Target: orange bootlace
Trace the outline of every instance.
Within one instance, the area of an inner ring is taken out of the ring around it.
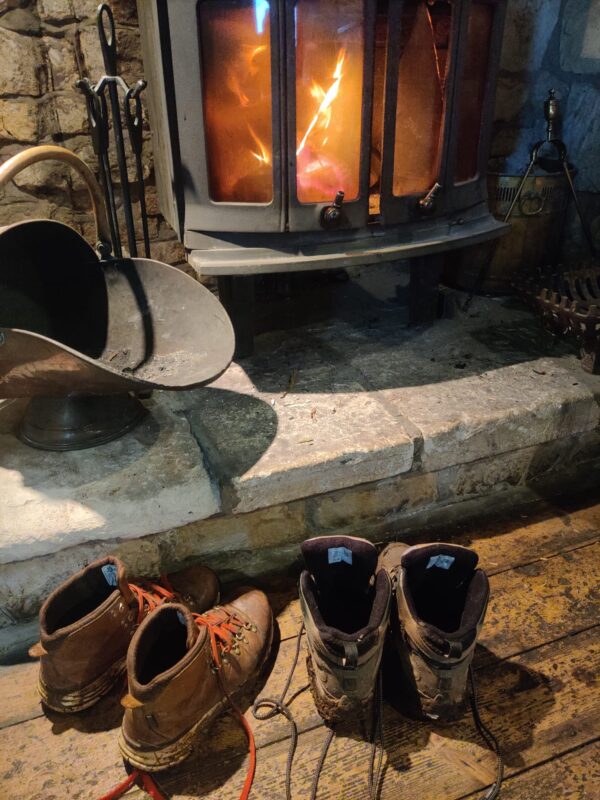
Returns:
[[[160,577],[161,584],[155,583],[145,580],[140,580],[138,584],[128,583],[130,589],[136,598],[138,605],[138,612],[137,625],[141,623],[145,616],[167,600],[176,599],[176,594],[165,575]]]
[[[152,800],[167,800],[166,796],[162,793],[153,779],[150,775],[135,768],[127,778],[98,800],[117,800],[123,796],[135,785],[145,790]]]
[[[218,606],[203,614],[191,614],[198,627],[206,627],[209,636],[214,669],[220,689],[245,732],[248,741],[250,761],[240,800],[248,800],[254,779],[256,768],[256,747],[252,728],[226,688],[219,673],[229,652],[239,653],[239,642],[244,640],[243,630],[256,630],[253,625],[245,622],[234,614]],[[127,779],[98,800],[117,800],[136,784],[145,790],[153,800],[166,800],[149,774],[135,769]],[[134,584],[130,584],[138,599],[140,620],[144,615],[144,601],[151,610],[175,595],[165,578],[160,578],[170,589],[143,581],[143,588]],[[160,596],[155,598],[154,593]]]
[[[137,625],[141,623],[146,615],[168,600],[176,599],[176,594],[166,576],[160,576],[161,584],[142,579],[137,583],[128,583],[129,587],[137,601],[138,608]],[[98,800],[117,800],[125,794],[135,785],[145,790],[153,800],[166,800],[153,779],[150,775],[135,768],[128,777],[103,796]]]
[[[243,621],[233,613],[227,611],[219,605],[204,614],[192,614],[197,625],[207,629],[210,640],[214,671],[221,690],[245,732],[249,747],[250,761],[240,800],[248,800],[253,783],[256,769],[256,747],[252,728],[224,685],[220,673],[224,659],[230,651],[239,654],[239,641],[244,641],[246,637],[240,632],[245,629],[256,630],[254,626]]]

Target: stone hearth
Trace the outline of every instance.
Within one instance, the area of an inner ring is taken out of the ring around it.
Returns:
[[[0,621],[6,627],[31,619],[48,590],[89,560],[115,551],[135,572],[157,572],[200,559],[217,568],[224,578],[255,577],[292,567],[297,557],[298,543],[308,535],[335,531],[359,534],[377,540],[441,524],[479,511],[515,506],[592,471],[600,454],[600,378],[584,374],[574,352],[551,343],[529,311],[511,300],[475,299],[468,313],[459,310],[465,296],[452,296],[457,313],[427,328],[406,329],[402,294],[408,277],[396,266],[357,270],[349,283],[325,283],[308,295],[295,290],[296,306],[282,299],[283,317],[293,321],[298,305],[304,309],[304,326],[258,335],[255,356],[234,365],[210,388],[182,394],[156,393],[148,403],[151,413],[141,426],[120,441],[92,450],[61,454],[37,452],[19,443],[11,433],[19,403],[5,403],[0,409]],[[328,322],[314,298],[327,305]]]

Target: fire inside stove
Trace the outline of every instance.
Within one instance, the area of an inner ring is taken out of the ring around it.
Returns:
[[[267,0],[206,0],[199,4],[199,25],[202,48],[203,100],[210,197],[214,202],[269,203],[273,200],[273,140],[271,3]],[[365,64],[365,0],[296,0],[293,16],[293,35],[295,74],[295,194],[300,203],[330,202],[341,189],[347,201],[359,198]],[[377,7],[373,71],[369,203],[370,213],[378,214],[383,154],[385,91],[390,36],[399,36],[399,49],[393,161],[393,194],[399,197],[428,191],[438,177],[443,146],[452,46],[454,4],[445,0],[404,0],[397,32],[389,30],[389,2],[380,2]],[[493,7],[488,3],[475,0],[471,5],[466,45],[464,86],[459,103],[459,135],[455,181],[470,181],[477,173],[478,140],[484,98],[488,46],[492,25]]]

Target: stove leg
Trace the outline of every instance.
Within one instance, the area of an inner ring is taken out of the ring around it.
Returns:
[[[410,264],[409,317],[409,325],[413,326],[431,323],[440,317],[440,299],[439,286],[444,264],[444,254],[431,254],[411,259]]]
[[[252,355],[253,351],[254,327],[254,276],[220,276],[218,280],[219,298],[231,318],[236,338],[235,358],[242,358]]]

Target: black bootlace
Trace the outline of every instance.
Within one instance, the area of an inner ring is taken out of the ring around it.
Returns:
[[[278,698],[264,697],[258,698],[255,702],[252,710],[254,718],[260,721],[269,720],[280,714],[286,718],[290,728],[290,743],[286,767],[286,776],[285,780],[286,800],[292,800],[291,788],[292,770],[298,739],[298,732],[297,725],[290,708],[292,702],[310,687],[308,683],[293,694],[286,703],[285,699],[290,687],[300,654],[304,624],[302,624],[298,633],[295,654],[282,692]]]
[[[496,754],[497,764],[497,768],[496,779],[490,788],[479,800],[494,800],[499,796],[503,780],[504,772],[504,764],[499,743],[496,737],[482,719],[478,708],[476,687],[472,665],[470,665],[468,674],[469,682],[469,686],[470,704],[473,718],[476,726],[482,738],[490,749]]]
[[[265,697],[257,698],[252,709],[255,720],[265,721],[273,718],[279,714],[285,717],[290,727],[290,744],[287,758],[285,784],[286,800],[292,800],[291,782],[293,765],[298,741],[298,728],[290,707],[294,700],[309,688],[309,684],[302,686],[285,702],[299,660],[304,628],[303,623],[298,632],[295,653],[283,690],[277,698]],[[368,786],[369,800],[377,800],[381,786],[384,750],[382,672],[380,668],[375,689],[371,738],[371,749],[368,778]],[[482,719],[478,708],[477,695],[473,670],[471,665],[468,673],[470,706],[475,724],[482,738],[490,749],[497,755],[497,773],[495,782],[479,800],[496,800],[500,793],[504,772],[504,764],[498,740]],[[331,726],[328,730],[314,774],[310,792],[310,800],[316,800],[318,791],[319,782],[330,746],[335,735],[335,727]]]

